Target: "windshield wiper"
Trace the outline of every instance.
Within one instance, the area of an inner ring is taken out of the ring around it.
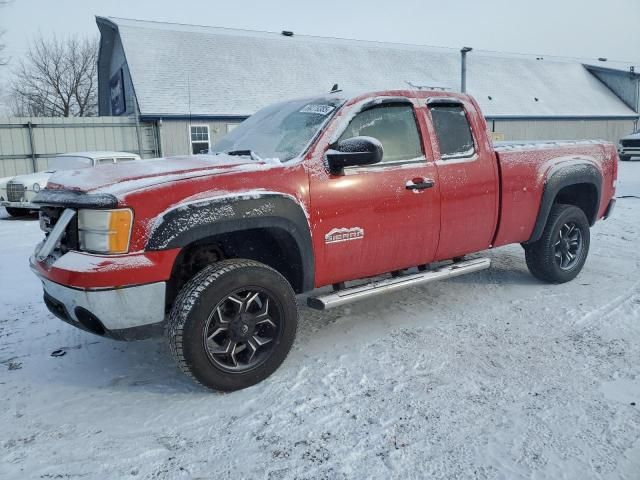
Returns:
[[[235,156],[247,156],[256,161],[263,161],[263,159],[252,150],[247,149],[243,150],[238,149],[240,150],[233,150],[224,152],[225,154]]]

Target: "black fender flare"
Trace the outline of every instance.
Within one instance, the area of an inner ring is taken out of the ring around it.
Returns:
[[[246,192],[235,195],[214,197],[191,203],[179,205],[164,212],[158,219],[147,241],[145,249],[149,251],[183,248],[197,241],[220,234],[263,228],[276,228],[287,232],[293,239],[299,249],[302,271],[302,292],[314,289],[314,258],[310,228],[305,211],[301,204],[292,196],[275,192]]]
[[[590,184],[595,187],[597,194],[597,206],[594,214],[592,218],[588,218],[590,225],[594,224],[597,218],[598,207],[600,204],[602,185],[602,177],[601,173],[595,165],[588,160],[580,159],[575,159],[570,161],[560,163],[552,166],[548,173],[544,184],[540,207],[534,228],[531,237],[525,244],[532,243],[540,239],[544,230],[547,220],[557,194],[564,188],[572,185],[581,184]]]

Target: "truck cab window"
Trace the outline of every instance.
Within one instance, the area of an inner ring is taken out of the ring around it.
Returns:
[[[472,156],[475,152],[475,148],[473,138],[468,120],[462,105],[443,105],[441,106],[434,106],[430,108],[431,115],[439,144],[441,158],[444,160],[456,158],[463,158]]]
[[[369,136],[377,139],[383,144],[383,162],[405,161],[415,159],[423,156],[421,143],[412,106],[401,104],[394,105],[382,105],[363,111],[356,115],[341,136],[339,140],[360,136]]]

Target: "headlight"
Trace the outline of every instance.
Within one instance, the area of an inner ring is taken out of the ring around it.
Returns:
[[[40,185],[38,183],[34,183],[32,188],[35,193],[36,191],[36,193],[40,191]]]
[[[81,210],[78,211],[78,225],[80,248],[84,251],[96,253],[104,253],[109,254],[126,253],[129,248],[129,243],[133,218],[133,212],[129,209],[103,210]]]

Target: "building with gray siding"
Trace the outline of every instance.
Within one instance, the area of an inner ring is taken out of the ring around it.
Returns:
[[[460,84],[460,53],[453,49],[273,33],[102,17],[96,18],[101,35],[99,61],[99,115],[130,116],[140,122],[153,122],[163,156],[204,151],[241,121],[263,106],[295,96],[313,95],[328,91],[334,83],[346,90],[371,90],[408,87],[412,85],[445,86],[457,91]],[[585,65],[577,61],[473,51],[467,55],[467,89],[480,103],[494,138],[508,140],[560,139],[603,139],[615,142],[638,127],[640,80],[634,69],[626,66]]]

